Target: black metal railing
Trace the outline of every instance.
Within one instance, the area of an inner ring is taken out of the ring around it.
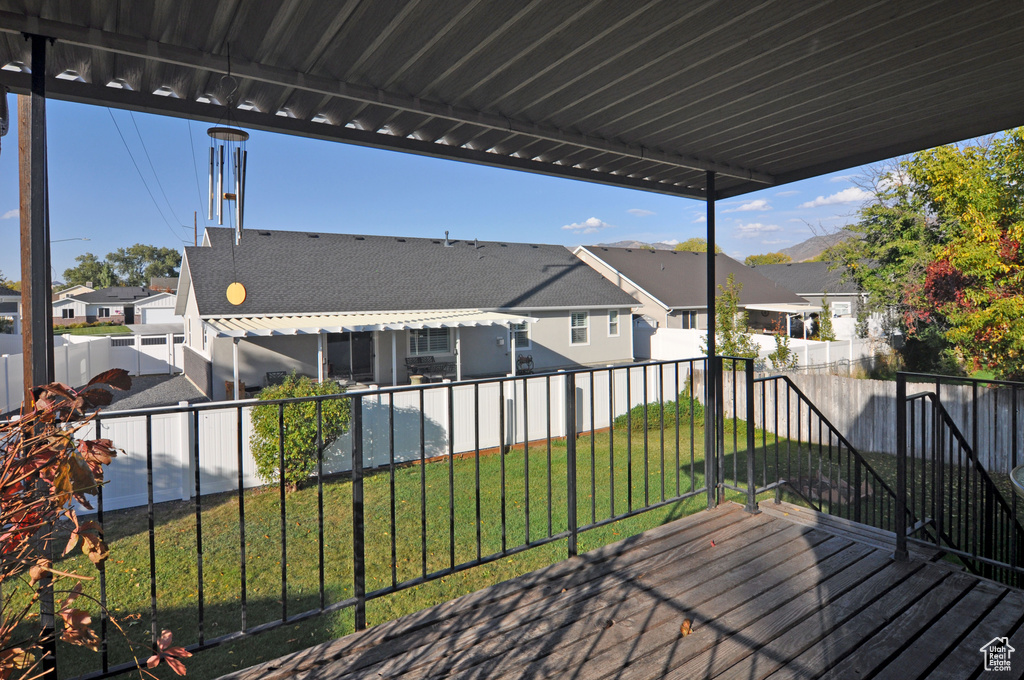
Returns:
[[[116,555],[121,541],[136,541],[141,561],[137,571],[108,563],[87,590],[104,607],[114,605],[147,623],[153,643],[163,627],[175,627],[176,642],[196,652],[331,612],[350,611],[354,629],[365,628],[367,603],[538,547],[564,541],[566,557],[577,554],[583,533],[688,499],[693,512],[733,491],[743,493],[748,509],[756,510],[755,485],[755,465],[768,458],[755,454],[754,363],[746,359],[725,360],[731,379],[714,381],[715,433],[707,450],[702,412],[708,401],[705,358],[504,378],[391,388],[308,398],[204,404],[101,414],[94,427],[130,453],[110,466],[110,485],[98,495],[97,511]],[[294,497],[286,481],[286,416],[290,407],[315,403],[315,471]],[[249,411],[256,405],[277,410],[277,474],[269,483],[254,480],[249,448]],[[101,612],[99,659],[80,655],[74,661],[79,677],[104,677],[132,670],[136,665]],[[333,441],[324,441],[324,411],[335,400],[349,404],[346,432]],[[115,509],[115,476],[131,468],[136,476],[119,491],[146,489],[135,509]],[[185,612],[178,592],[172,618],[167,587],[190,590]],[[191,504],[160,502],[170,497],[190,499]],[[185,455],[167,453],[174,440]]]
[[[1024,583],[1024,529],[1019,520],[1017,499],[1006,474],[1019,464],[1019,434],[1017,428],[1021,383],[902,373],[897,375],[897,421],[898,499],[909,509],[907,514],[921,519],[897,528],[898,554],[905,555],[908,541],[933,547],[956,557],[972,572],[1013,585]]]
[[[752,474],[758,494],[773,490],[779,495],[789,493],[816,510],[888,531],[895,531],[897,510],[894,476],[872,465],[806,396],[787,375],[775,375],[753,379],[747,401],[753,411],[753,421],[759,429],[761,440]]]

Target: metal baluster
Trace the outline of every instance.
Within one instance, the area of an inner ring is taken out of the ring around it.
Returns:
[[[395,392],[388,394],[388,434],[389,464],[390,528],[391,570],[391,577],[392,587],[397,587],[397,533],[396,510],[396,484],[395,451],[394,404]]]
[[[567,462],[567,519],[569,536],[567,544],[569,558],[577,555],[577,503],[576,436],[576,398],[575,373],[566,373],[566,440]]]
[[[286,489],[284,447],[284,404],[278,404],[279,418],[278,426],[279,462],[279,491],[281,546],[281,600],[282,610],[281,621],[287,621],[287,560]]]
[[[152,424],[152,415],[147,414],[145,419],[146,427],[146,456],[147,478],[147,510],[149,549],[150,583],[151,643],[155,650],[158,637],[157,612],[156,553],[155,548],[155,523],[154,500]]]
[[[202,528],[202,505],[200,452],[198,430],[199,415],[197,410],[192,410],[192,421],[194,436],[192,448],[194,467],[194,486],[196,530],[197,571],[198,641],[200,646],[205,643],[204,620],[204,607],[205,603],[204,582],[204,558]],[[237,418],[242,417],[239,411]]]
[[[351,399],[352,463],[352,510],[353,532],[353,571],[355,606],[354,613],[354,626],[356,630],[366,629],[365,552],[364,491],[363,476],[363,410],[362,397],[356,397]]]
[[[317,502],[318,524],[318,572],[319,580],[318,584],[319,606],[321,612],[325,606],[325,575],[324,520],[323,487],[323,453],[324,449],[322,423],[322,400],[315,401],[316,423],[317,474]]]
[[[448,506],[449,514],[449,567],[454,570],[455,564],[455,519],[454,482],[454,441],[455,429],[454,410],[455,406],[453,386],[449,383],[446,393],[448,402],[448,484],[449,502]]]

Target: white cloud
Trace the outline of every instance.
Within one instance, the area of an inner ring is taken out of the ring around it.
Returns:
[[[626,211],[631,214],[639,217],[643,217],[652,215],[657,214],[653,211],[639,208],[633,208]]]
[[[19,217],[20,213],[19,209],[12,209],[4,213],[0,218],[5,220],[7,219],[11,219]]]
[[[765,211],[773,209],[767,200],[757,199],[740,205],[737,207],[723,210],[724,213],[755,211]]]
[[[562,226],[561,229],[571,231],[576,234],[592,234],[597,233],[605,229],[612,228],[613,226],[596,217],[592,217],[580,223],[575,223]]]
[[[695,223],[705,223],[706,221],[706,214],[698,214],[693,221]]]
[[[764,239],[759,242],[763,245],[779,245],[791,243],[793,241],[790,239]]]
[[[833,177],[829,179],[829,182],[836,183],[845,182],[849,180],[854,179],[857,175],[838,175],[840,176]]]
[[[755,222],[756,223],[739,224],[736,228],[735,234],[737,238],[755,238],[768,232],[774,232],[783,230],[780,226],[773,224],[766,224]]]
[[[872,194],[858,187],[850,187],[827,197],[819,196],[814,200],[799,205],[798,208],[811,208],[825,206],[863,202],[872,198]]]
[[[795,190],[787,190],[785,191],[777,192],[775,195],[779,197],[787,197],[796,195],[800,193],[799,191]]]
[[[664,240],[659,242],[661,243],[672,246],[678,245],[681,242],[677,239],[672,239],[668,240]]]

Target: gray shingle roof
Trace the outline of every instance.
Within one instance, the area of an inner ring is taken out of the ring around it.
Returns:
[[[841,267],[829,271],[830,263],[824,262],[802,262],[800,263],[762,265],[754,267],[757,272],[799,295],[819,295],[825,292],[832,294],[857,294],[861,291],[853,280],[843,281],[842,278],[845,268]]]
[[[147,298],[155,294],[154,292],[144,287],[132,287],[124,286],[122,287],[113,287],[105,288],[73,296],[77,300],[82,302],[95,304],[102,303],[121,304],[128,303]]]
[[[256,314],[300,314],[450,309],[532,309],[586,306],[637,306],[637,302],[559,245],[549,245],[453,240],[448,248],[442,239],[258,230],[246,230],[239,246],[235,246],[232,229],[208,228],[209,245],[184,249],[200,315]],[[232,306],[225,297],[227,286],[235,280],[244,284],[248,296],[240,306]]]
[[[0,286],[0,296],[5,297],[12,296],[16,296],[20,297],[21,293],[8,287],[4,286]]]
[[[670,308],[703,308],[707,306],[706,287],[707,268],[706,253],[588,246],[587,250],[630,279]],[[806,304],[805,300],[726,255],[720,253],[715,255],[716,286],[725,284],[729,274],[734,274],[736,282],[743,285],[740,296],[740,305],[784,303]]]

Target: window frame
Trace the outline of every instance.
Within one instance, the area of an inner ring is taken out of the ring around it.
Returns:
[[[620,337],[621,315],[619,310],[608,310],[608,337]],[[615,329],[614,334],[612,331],[613,324]],[[612,317],[614,314],[614,323]]]
[[[407,348],[407,356],[411,357],[415,357],[439,355],[453,355],[450,329],[446,328],[424,328],[422,329],[409,329],[408,333]],[[445,339],[446,349],[442,350],[431,349],[431,334],[437,334],[441,332],[445,333]],[[426,351],[416,351],[417,347],[414,347],[414,339],[420,334],[425,334],[426,342]]]
[[[834,301],[830,303],[832,315],[835,317],[848,316],[852,315],[852,303],[849,301]],[[836,308],[840,306],[845,311],[841,312]]]
[[[99,307],[97,310],[97,318],[111,318],[111,308],[107,307]]]
[[[62,319],[70,319],[75,318],[75,311],[73,307],[65,307],[61,309]]]
[[[509,337],[510,344],[515,337],[515,347],[517,351],[522,350],[532,350],[532,339],[530,331],[530,324],[527,320],[519,324],[510,324]],[[519,340],[519,334],[525,334],[526,342],[520,342]],[[517,328],[522,325],[522,328]]]
[[[591,315],[589,311],[575,311],[570,312],[569,339],[570,346],[588,346],[590,343],[590,317]],[[580,342],[574,341],[574,331],[583,329],[585,336],[585,340]],[[577,315],[581,315],[584,323],[578,326],[574,323]]]

